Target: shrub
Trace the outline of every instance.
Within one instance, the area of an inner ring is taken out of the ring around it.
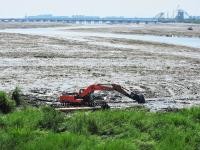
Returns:
[[[6,92],[0,91],[0,111],[4,113],[8,113],[14,108],[15,104],[15,102],[9,98],[7,94],[5,93]]]
[[[18,87],[16,87],[13,92],[12,94],[12,98],[16,103],[17,107],[18,106],[22,103],[21,93],[21,89]]]
[[[49,107],[46,106],[42,108],[43,115],[41,121],[39,122],[39,126],[42,128],[46,129],[50,129],[54,131],[55,132],[57,132],[61,130],[61,125],[60,127],[61,123],[65,122],[64,121],[64,116],[61,112],[57,111],[54,109],[50,107]]]

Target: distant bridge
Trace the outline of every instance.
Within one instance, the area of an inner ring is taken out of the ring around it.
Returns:
[[[108,17],[88,16],[60,16],[46,15],[30,16],[22,18],[0,18],[0,22],[59,22],[75,24],[123,24],[138,23],[136,24],[143,23],[147,24],[150,23],[159,23],[157,22],[165,23],[184,22],[186,18],[192,19],[191,18],[191,17],[185,10],[181,9],[177,9],[177,13],[176,16],[169,17],[168,14],[169,13],[162,12],[156,15],[155,17],[151,18],[136,18],[116,17]]]
[[[121,24],[138,23],[147,23],[145,24],[151,23],[155,23],[159,22],[159,19],[157,18],[83,18],[69,18],[53,17],[51,18],[0,18],[0,22],[57,22],[70,23],[74,23],[85,24],[83,23],[90,24],[105,24],[103,23],[112,24]]]

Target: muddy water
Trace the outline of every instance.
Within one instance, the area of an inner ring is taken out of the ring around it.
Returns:
[[[170,44],[184,46],[192,47],[196,48],[200,48],[200,38],[188,37],[168,37],[164,36],[146,35],[138,35],[134,34],[130,35],[124,34],[108,33],[104,33],[96,32],[98,33],[92,32],[82,32],[78,31],[62,30],[64,28],[35,28],[31,29],[12,29],[0,30],[0,32],[13,33],[27,34],[38,35],[44,35],[48,36],[57,37],[82,41],[88,41],[84,38],[89,37],[99,37],[108,38],[127,39],[143,41],[161,43]]]

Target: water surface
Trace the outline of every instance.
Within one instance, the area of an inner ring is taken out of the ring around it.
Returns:
[[[13,33],[28,34],[35,35],[39,35],[55,37],[61,37],[61,38],[77,40],[82,41],[87,41],[89,40],[85,37],[95,37],[112,38],[123,39],[136,40],[149,42],[153,42],[169,44],[175,45],[186,46],[196,48],[200,48],[200,38],[190,37],[168,37],[164,36],[148,35],[127,34],[108,33],[92,32],[86,32],[76,31],[64,30],[61,28],[32,28],[30,29],[10,29],[0,30],[0,32]]]

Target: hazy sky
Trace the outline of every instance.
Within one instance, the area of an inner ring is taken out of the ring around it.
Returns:
[[[191,15],[200,15],[200,0],[0,0],[0,17],[22,17],[26,15],[50,14],[57,15],[69,16],[74,15],[107,16],[112,16],[143,17],[147,17],[154,16],[160,12],[169,12],[169,15],[172,15],[172,12],[177,9],[177,6],[184,9]]]

